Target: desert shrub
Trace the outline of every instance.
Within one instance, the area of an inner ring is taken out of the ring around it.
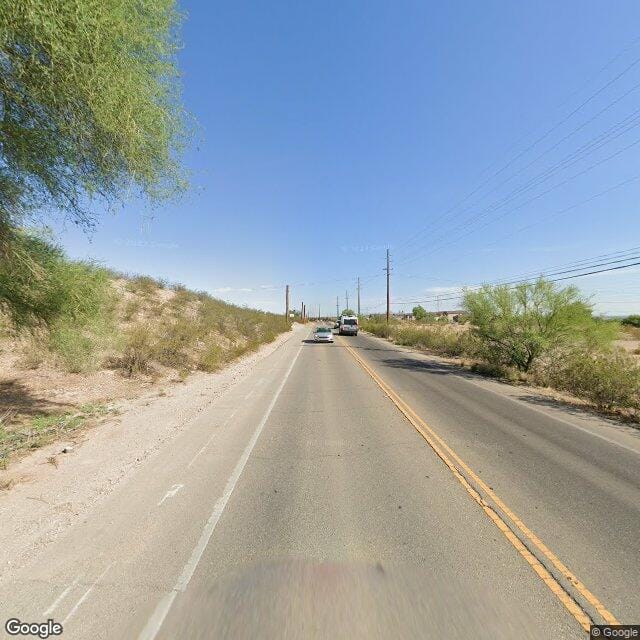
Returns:
[[[121,353],[113,358],[111,362],[112,366],[121,369],[126,375],[130,376],[148,373],[153,356],[155,339],[151,327],[147,324],[140,323],[131,328],[126,334]]]
[[[474,339],[468,332],[454,332],[445,327],[438,327],[394,326],[391,331],[391,337],[397,344],[429,350],[443,356],[455,357],[462,356],[472,357],[476,355],[477,349]]]
[[[127,280],[126,287],[130,292],[145,296],[153,295],[157,290],[164,288],[164,284],[159,281],[147,276],[136,276]]]
[[[360,328],[378,337],[386,338],[390,337],[392,333],[392,328],[396,325],[392,324],[388,324],[382,321],[370,320],[368,321],[360,322]]]
[[[197,343],[199,336],[197,324],[185,318],[179,318],[176,322],[165,323],[158,328],[156,341],[154,347],[154,358],[163,365],[177,369],[188,369],[194,365],[189,350]]]
[[[629,315],[621,320],[621,325],[632,326],[640,329],[640,315]]]
[[[228,352],[219,345],[213,342],[209,342],[206,346],[204,350],[199,354],[197,363],[200,370],[208,372],[213,372],[219,370],[225,363],[228,357]]]
[[[506,367],[502,365],[489,363],[480,361],[482,362],[474,362],[470,367],[471,371],[478,373],[482,375],[497,378],[503,378],[512,379],[511,371]]]
[[[140,311],[142,306],[140,300],[136,298],[132,298],[126,302],[123,312],[123,320],[127,321],[131,321]]]
[[[31,268],[25,268],[25,264],[18,260],[0,261],[0,308],[17,328],[31,328],[41,326],[50,326],[58,321],[72,321],[78,325],[83,326],[113,310],[113,293],[107,271],[88,263],[68,260],[60,248],[45,239],[22,233],[16,236],[13,242]]]
[[[640,367],[633,358],[620,350],[585,352],[576,350],[553,361],[546,371],[546,376],[550,386],[567,391],[592,402],[601,409],[627,408],[638,408],[640,404]]]
[[[541,279],[534,283],[524,283],[515,287],[505,286],[485,286],[477,291],[465,291],[464,305],[473,326],[473,333],[483,347],[484,357],[491,363],[512,366],[526,373],[537,359],[557,349],[563,349],[580,344],[591,347],[609,344],[616,335],[615,324],[599,321],[593,317],[590,305],[583,300],[575,287],[558,288],[551,282]]]
[[[0,306],[17,331],[40,336],[32,342],[40,348],[45,342],[49,350],[67,370],[76,372],[95,367],[99,362],[99,352],[115,332],[115,294],[107,271],[91,264],[67,259],[61,249],[46,239],[21,232],[14,237],[14,247],[26,261],[0,261]]]
[[[96,367],[98,363],[96,351],[96,341],[90,332],[79,330],[73,323],[61,322],[52,327],[49,337],[50,348],[64,369],[75,373],[89,370]]]

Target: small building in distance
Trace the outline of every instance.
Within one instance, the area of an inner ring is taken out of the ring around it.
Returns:
[[[443,311],[439,311],[435,312],[435,316],[439,319],[440,318],[446,318],[449,322],[456,323],[460,322],[461,318],[463,318],[465,314],[465,310],[451,310],[449,311],[445,310]]]

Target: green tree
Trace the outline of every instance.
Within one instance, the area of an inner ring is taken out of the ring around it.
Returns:
[[[414,317],[416,320],[421,321],[425,320],[428,316],[428,313],[420,304],[412,309],[412,313]]]
[[[15,228],[37,213],[42,217],[55,210],[81,226],[90,228],[94,221],[92,205],[97,198],[111,205],[133,194],[158,199],[177,193],[185,186],[185,177],[177,158],[185,140],[185,120],[179,98],[179,84],[175,59],[180,18],[173,0],[97,0],[6,0],[0,4],[0,259],[22,260],[25,269],[34,268],[28,254],[19,252],[21,243],[15,243]]]
[[[536,359],[556,349],[573,347],[578,344],[593,345],[608,342],[614,337],[615,329],[610,323],[600,322],[593,316],[591,306],[580,295],[576,287],[556,288],[553,283],[541,279],[534,283],[525,283],[514,287],[504,286],[485,286],[477,291],[465,291],[464,304],[475,334],[484,350],[487,359],[493,362],[517,367],[521,371],[528,371]]]
[[[350,309],[343,309],[341,313],[341,315],[348,316],[352,316],[356,315],[354,311]]]
[[[630,315],[621,320],[621,324],[629,326],[632,326],[640,328],[640,315]]]

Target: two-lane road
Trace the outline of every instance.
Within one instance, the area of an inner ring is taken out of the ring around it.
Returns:
[[[304,342],[307,331],[298,329],[290,341],[270,356],[159,453],[144,464],[96,510],[47,549],[11,583],[0,582],[1,613],[30,621],[51,617],[64,623],[64,638],[515,638],[584,638],[578,616],[596,614],[580,588],[568,587],[561,572],[510,528],[514,523],[489,497],[475,493],[477,482],[447,465],[397,406],[404,401],[464,462],[583,583],[584,589],[623,623],[637,621],[639,560],[637,541],[640,497],[635,444],[620,445],[563,423],[523,403],[506,399],[450,368],[434,364],[368,336],[337,338],[335,345]]]
[[[602,602],[620,620],[629,624],[640,619],[640,432],[632,428],[616,429],[598,421],[565,412],[540,410],[540,398],[524,393],[517,397],[501,389],[501,385],[484,381],[477,376],[366,335],[347,343],[437,432],[551,550]]]

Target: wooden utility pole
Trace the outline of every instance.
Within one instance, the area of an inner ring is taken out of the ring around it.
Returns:
[[[336,296],[336,319],[338,320],[340,316],[339,305],[339,296]]]
[[[286,322],[287,326],[289,324],[290,302],[290,287],[287,283],[286,288],[285,295],[286,301],[285,299],[286,313]]]
[[[318,320],[320,320],[320,303],[318,306]]]
[[[358,277],[357,280],[357,312],[358,318],[360,315],[360,277]]]
[[[390,318],[390,260],[389,249],[387,249],[386,254],[386,268],[383,270],[386,271],[386,321],[388,325]]]
[[[348,291],[345,291],[345,298],[346,304],[345,308],[348,309],[349,309],[349,296]]]

